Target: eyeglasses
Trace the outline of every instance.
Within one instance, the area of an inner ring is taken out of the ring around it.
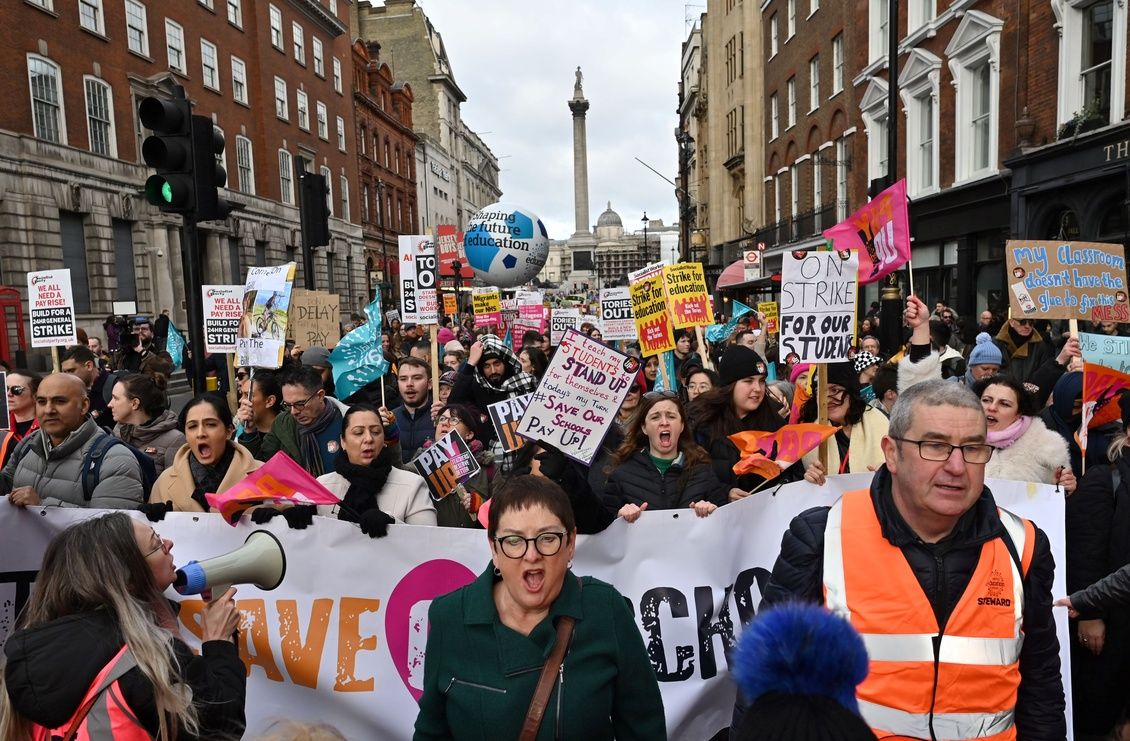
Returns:
[[[13,396],[22,396],[25,391],[26,391],[26,387],[18,385],[7,387],[7,393]]]
[[[466,422],[458,416],[449,413],[440,416],[435,421],[436,425],[443,424],[459,424],[461,423],[466,424]]]
[[[286,410],[302,411],[308,403],[316,397],[318,392],[316,391],[305,399],[301,401],[292,403],[283,401],[280,405]]]
[[[160,551],[168,553],[167,541],[163,538],[154,530],[152,532],[153,537],[156,537],[160,544],[143,554],[143,558],[147,558],[152,555]]]
[[[567,533],[563,532],[544,532],[532,538],[524,538],[518,535],[511,535],[494,538],[504,555],[512,559],[521,559],[526,555],[530,542],[534,543],[535,549],[540,555],[547,557],[555,555],[560,551]]]
[[[240,371],[235,374],[236,379],[241,381],[248,379],[248,373]]]
[[[844,401],[848,394],[847,390],[843,388],[837,390],[833,390],[829,387],[827,394],[828,399],[838,404]]]
[[[902,442],[917,444],[920,456],[923,460],[938,462],[948,461],[954,449],[960,449],[965,462],[975,464],[986,464],[992,456],[995,447],[986,443],[957,446],[945,442],[932,440],[914,440],[891,436],[891,439]]]
[[[674,399],[678,398],[677,392],[668,390],[660,390],[656,391],[650,391],[643,395],[643,399]]]

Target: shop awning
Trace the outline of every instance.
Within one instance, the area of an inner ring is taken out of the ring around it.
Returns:
[[[764,287],[779,279],[777,274],[760,278],[750,281],[745,281],[744,260],[738,259],[728,266],[722,271],[716,283],[716,289],[729,289],[741,287]]]

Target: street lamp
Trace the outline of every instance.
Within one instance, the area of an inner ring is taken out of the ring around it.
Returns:
[[[387,247],[385,242],[383,210],[385,186],[382,179],[378,179],[376,186],[378,224],[379,222],[382,268],[382,285],[377,290],[381,292],[383,300],[391,298],[391,296],[385,296],[382,289],[383,285],[389,285],[391,295],[391,286],[389,266],[387,255]]]
[[[642,218],[644,237],[644,250],[645,264],[650,260],[650,247],[648,237],[648,226],[649,220],[645,211],[644,210]]]

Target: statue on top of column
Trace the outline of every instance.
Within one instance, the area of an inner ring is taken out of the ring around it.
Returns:
[[[575,76],[576,78],[574,90],[577,95],[582,95],[582,86],[583,76],[580,65],[576,69]]]

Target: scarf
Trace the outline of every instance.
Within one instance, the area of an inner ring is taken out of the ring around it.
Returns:
[[[504,379],[499,386],[493,386],[477,367],[474,372],[474,377],[479,386],[493,393],[505,393],[508,397],[519,396],[536,391],[539,384],[537,377],[523,371],[519,371]]]
[[[209,493],[220,493],[219,489],[235,456],[235,447],[227,443],[224,453],[214,465],[206,465],[198,461],[191,452],[187,458],[195,487],[191,496],[206,512],[211,510],[204,494]]]
[[[377,457],[368,465],[360,465],[350,462],[344,449],[337,453],[334,463],[335,471],[350,483],[338,513],[338,519],[350,522],[358,522],[361,515],[368,510],[378,508],[377,497],[383,488],[390,473],[393,461],[390,448],[386,446]]]
[[[986,439],[987,443],[999,449],[1006,449],[1013,445],[1028,429],[1032,425],[1033,417],[1022,415],[1013,423],[1008,427],[1003,430],[995,431],[988,431]]]
[[[340,412],[334,402],[325,400],[323,412],[309,427],[299,426],[299,448],[302,455],[304,467],[312,476],[316,477],[325,473],[318,436],[324,432],[336,419],[340,418]]]

